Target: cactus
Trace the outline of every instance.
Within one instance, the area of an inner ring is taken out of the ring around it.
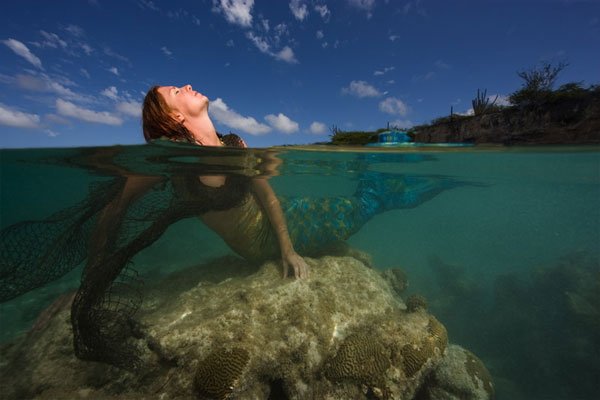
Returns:
[[[485,113],[488,109],[492,107],[497,99],[498,95],[490,105],[489,103],[489,98],[487,98],[487,88],[480,95],[480,91],[478,88],[477,93],[477,99],[472,100],[473,110],[475,115],[481,115]]]

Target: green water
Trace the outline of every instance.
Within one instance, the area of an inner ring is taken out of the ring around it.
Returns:
[[[111,162],[138,173],[167,174],[190,167],[198,173],[236,173],[250,176],[269,175],[274,192],[287,198],[353,196],[360,178],[368,175],[393,177],[426,176],[466,183],[438,194],[414,207],[391,209],[374,215],[347,241],[351,246],[370,253],[376,268],[402,267],[411,281],[407,294],[420,293],[429,300],[431,313],[447,326],[450,340],[475,352],[485,363],[495,379],[498,398],[592,399],[600,388],[595,380],[600,373],[600,206],[600,150],[597,146],[561,147],[427,149],[333,150],[327,147],[243,151],[227,149],[180,154],[178,148],[160,148],[155,156],[143,146],[119,148],[120,159],[104,158],[101,169],[83,165],[93,149],[4,150],[0,152],[1,228],[6,228],[21,221],[43,219],[88,197],[90,183],[114,180]],[[160,239],[133,257],[133,263],[143,279],[153,281],[173,272],[232,252],[221,238],[193,217],[174,223]],[[27,331],[39,313],[61,293],[78,288],[81,265],[63,277],[0,305],[0,339],[6,341]]]

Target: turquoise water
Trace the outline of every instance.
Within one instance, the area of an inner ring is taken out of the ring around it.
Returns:
[[[368,219],[347,241],[351,246],[371,254],[376,269],[400,267],[408,274],[410,285],[406,295],[419,292],[429,300],[430,310],[448,329],[450,342],[469,348],[483,360],[495,379],[497,398],[592,399],[600,389],[595,381],[600,371],[600,151],[597,146],[504,148],[497,147],[372,149],[361,151],[326,147],[249,150],[228,149],[183,151],[170,145],[150,149],[146,146],[89,149],[3,150],[0,154],[1,229],[23,221],[38,221],[87,198],[91,182],[108,182],[118,174],[114,166],[139,174],[168,175],[186,169],[198,174],[236,173],[249,176],[268,175],[274,191],[285,198],[353,196],[361,179],[432,177],[440,181],[461,182],[457,187],[445,190],[411,208],[391,208]],[[221,238],[195,218],[187,218],[171,225],[157,241],[134,256],[132,261],[143,280],[154,281],[173,272],[232,252]],[[27,331],[40,312],[60,294],[78,288],[82,265],[63,277],[1,304],[0,339],[5,342]],[[90,162],[94,153],[104,154],[99,161]]]

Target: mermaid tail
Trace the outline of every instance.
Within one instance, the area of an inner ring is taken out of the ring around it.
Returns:
[[[286,216],[289,234],[296,250],[302,254],[336,241],[345,239],[358,231],[365,221],[361,213],[360,205],[357,198],[349,197],[307,198],[285,199],[282,203],[282,208]]]
[[[424,176],[409,174],[399,175],[371,172],[361,175],[355,195],[360,200],[363,214],[365,218],[369,218],[378,213],[395,209],[413,208],[431,199],[445,190],[468,184],[447,177],[437,176]]]
[[[394,209],[413,208],[431,199],[445,190],[465,184],[465,183],[439,176],[399,175],[371,172],[365,172],[359,179],[359,184],[354,195],[350,197],[304,198],[279,198],[286,217],[289,233],[296,250],[301,253],[306,253],[338,240],[345,240],[358,231],[369,220],[376,214]]]

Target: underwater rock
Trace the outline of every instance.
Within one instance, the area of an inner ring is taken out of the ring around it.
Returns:
[[[443,360],[447,344],[446,328],[427,312],[406,313],[403,302],[380,273],[355,258],[326,256],[319,259],[305,258],[311,269],[310,278],[303,280],[281,279],[280,264],[273,262],[265,263],[255,273],[238,275],[218,281],[212,273],[206,281],[196,272],[204,266],[193,267],[189,274],[181,271],[148,288],[138,315],[146,339],[135,342],[144,364],[138,372],[132,373],[99,363],[81,361],[74,356],[68,310],[57,313],[35,337],[24,335],[10,345],[1,348],[0,375],[10,388],[2,393],[5,399],[36,398],[76,398],[80,397],[126,399],[134,398],[161,399],[227,398],[232,399],[412,399],[426,380]],[[190,273],[200,280],[190,285]],[[177,360],[172,363],[163,363],[162,359]],[[151,349],[161,348],[160,354]]]
[[[382,275],[388,282],[397,294],[400,297],[409,286],[409,281],[407,276],[403,269],[397,267],[393,267],[383,271]]]
[[[422,310],[426,312],[428,309],[428,303],[426,298],[422,296],[417,294],[412,294],[414,295],[409,296],[406,301],[407,311],[411,313],[420,310]]]
[[[446,354],[441,363],[424,386],[418,400],[486,400],[494,398],[494,387],[491,376],[482,361],[471,352],[457,345],[450,345]]]

